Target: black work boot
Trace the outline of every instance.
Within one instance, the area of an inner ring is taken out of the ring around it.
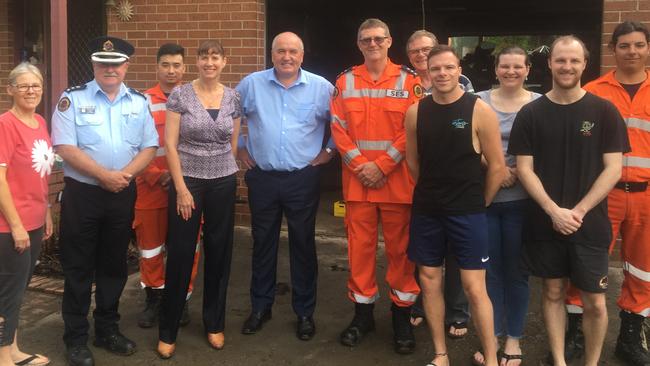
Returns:
[[[393,303],[391,307],[392,315],[392,320],[394,339],[394,348],[396,353],[401,354],[408,354],[413,353],[415,346],[415,339],[410,321],[411,307],[400,307]]]
[[[631,313],[621,310],[620,315],[621,320],[620,329],[615,351],[615,355],[620,359],[624,361],[626,365],[635,366],[650,366],[650,353],[643,346],[641,336],[642,329],[645,318],[640,315]]]
[[[365,334],[369,332],[374,331],[375,327],[374,316],[373,317],[374,304],[365,304],[355,303],[355,313],[353,319],[346,329],[340,334],[340,342],[344,345],[352,347],[358,345]]]
[[[160,306],[163,290],[161,289],[155,289],[148,287],[145,288],[146,296],[145,309],[138,315],[137,319],[139,327],[144,328],[150,328],[156,325],[158,321]]]
[[[567,318],[568,327],[565,336],[565,359],[567,363],[575,359],[579,359],[584,353],[584,335],[582,329],[582,324],[583,314],[577,313],[568,313]]]

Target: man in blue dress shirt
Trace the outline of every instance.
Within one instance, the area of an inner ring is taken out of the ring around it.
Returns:
[[[238,157],[247,169],[245,180],[248,186],[249,203],[252,219],[252,232],[254,243],[252,263],[252,277],[250,289],[252,310],[242,329],[242,334],[254,334],[260,329],[263,323],[271,318],[271,308],[274,301],[279,235],[283,212],[287,220],[289,236],[293,310],[298,317],[296,335],[300,340],[310,340],[316,331],[313,316],[316,299],[317,275],[317,260],[315,246],[315,220],[320,196],[319,181],[320,165],[329,162],[335,152],[333,142],[323,140],[330,118],[329,101],[334,89],[333,85],[323,78],[300,68],[305,54],[302,41],[295,33],[285,32],[276,36],[272,43],[272,56],[273,68],[251,74],[243,79],[236,89],[240,93],[244,119],[248,126],[248,136],[242,136]]]
[[[81,86],[69,88],[62,94],[52,118],[52,140],[57,152],[64,160],[65,187],[62,198],[60,233],[61,261],[65,277],[62,311],[65,328],[63,339],[66,345],[66,356],[70,365],[94,366],[92,353],[87,346],[89,325],[87,317],[91,300],[91,287],[94,279],[96,285],[94,318],[95,322],[95,345],[121,355],[131,355],[136,349],[135,343],[121,334],[118,327],[119,315],[118,310],[119,300],[127,278],[126,252],[130,240],[136,194],[135,176],[148,165],[155,155],[158,144],[158,137],[146,99],[140,92],[126,87],[123,82],[128,66],[128,61],[134,50],[128,42],[115,37],[99,37],[89,43],[95,79]]]

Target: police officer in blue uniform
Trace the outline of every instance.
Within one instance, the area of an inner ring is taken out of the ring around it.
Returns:
[[[136,194],[135,176],[154,158],[158,144],[158,136],[144,95],[124,85],[123,81],[128,68],[128,61],[134,50],[133,46],[122,39],[111,37],[100,37],[91,41],[89,45],[95,78],[86,84],[68,89],[62,94],[52,118],[52,140],[57,153],[64,159],[65,186],[62,197],[60,232],[61,262],[65,277],[62,313],[65,325],[64,340],[69,365],[92,366],[94,362],[92,353],[87,346],[89,325],[87,317],[91,300],[91,287],[94,279],[96,285],[94,318],[95,324],[95,336],[94,345],[122,355],[129,355],[135,352],[137,345],[119,332],[118,322],[120,317],[118,311],[119,300],[127,278],[126,252],[130,240]]]

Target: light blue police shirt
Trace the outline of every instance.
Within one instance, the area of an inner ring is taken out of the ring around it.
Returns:
[[[287,89],[277,79],[273,68],[265,70],[253,73],[244,78],[236,88],[241,96],[242,111],[248,126],[248,140],[240,139],[240,146],[245,146],[259,168],[263,170],[290,171],[301,169],[307,166],[322,150],[325,130],[330,120],[330,101],[334,88],[332,84],[322,77],[300,68],[298,79]],[[332,139],[327,143],[327,147],[335,148]]]
[[[72,145],[77,147],[104,168],[111,170],[122,170],[142,149],[158,146],[158,135],[145,97],[133,90],[128,88],[122,83],[118,94],[112,103],[94,79],[83,86],[70,88],[63,92],[52,118],[52,145]],[[64,175],[84,183],[99,185],[97,179],[85,175],[75,169],[69,164],[64,164]]]

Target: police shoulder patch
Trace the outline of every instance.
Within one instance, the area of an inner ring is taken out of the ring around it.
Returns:
[[[69,98],[65,96],[58,101],[57,108],[60,112],[64,112],[69,109],[71,102]]]
[[[87,86],[86,84],[82,84],[82,85],[73,86],[66,89],[65,92],[69,93],[75,91],[83,90],[87,88]]]
[[[418,76],[417,73],[417,72],[405,65],[401,65],[401,69],[405,71],[414,76]]]
[[[416,83],[413,87],[413,93],[417,98],[421,98],[423,96],[424,92],[423,88],[420,83]]]
[[[144,98],[145,99],[147,99],[146,95],[138,90],[133,88],[129,88],[129,91],[134,94],[138,95]]]

